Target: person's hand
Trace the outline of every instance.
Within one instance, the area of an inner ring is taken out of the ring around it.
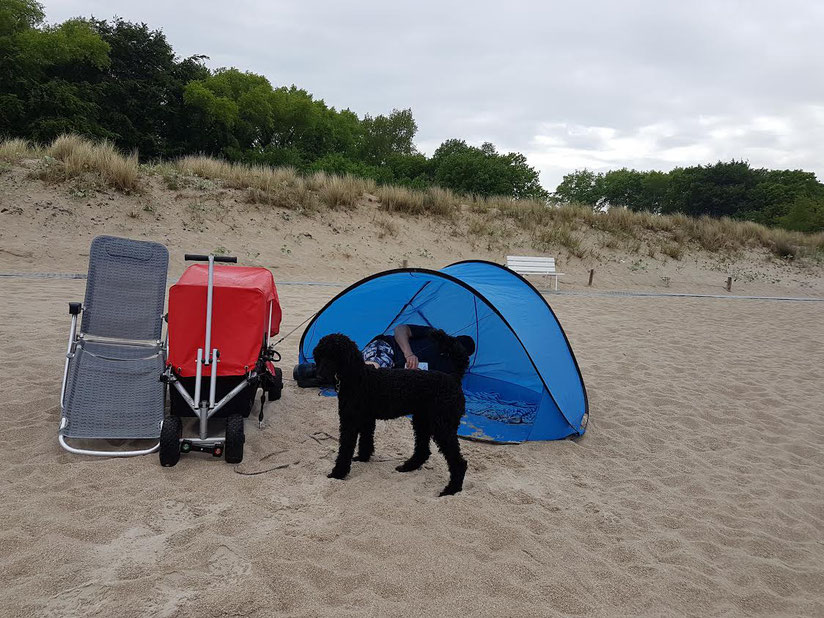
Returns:
[[[413,354],[406,356],[406,363],[405,367],[408,369],[418,369],[418,357]]]

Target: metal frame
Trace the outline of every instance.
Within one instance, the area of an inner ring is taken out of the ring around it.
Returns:
[[[199,438],[181,438],[181,442],[185,441],[197,444],[220,444],[225,442],[225,437],[208,437],[208,420],[218,412],[258,376],[256,371],[249,372],[244,381],[240,383],[219,401],[215,403],[216,368],[214,372],[215,379],[211,381],[209,401],[204,400],[198,405],[195,400],[181,384],[170,368],[167,374],[168,383],[175,388],[199,420]],[[197,375],[195,389],[196,393],[200,393],[200,375]],[[199,352],[198,362],[202,363],[202,348]]]
[[[114,341],[143,346],[156,346],[161,343],[160,353],[165,355],[166,349],[166,344],[160,341],[156,342],[146,341],[118,340],[95,337],[84,337],[83,333],[77,334],[77,327],[78,317],[84,308],[81,306],[80,312],[71,315],[71,322],[60,398],[61,416],[59,432],[65,428],[68,419],[64,416],[65,406],[65,398],[70,360],[74,357],[77,342],[82,339],[93,341]],[[91,456],[110,457],[126,457],[150,454],[157,451],[160,445],[160,441],[147,449],[119,450],[105,450],[85,449],[71,446],[66,442],[66,438],[58,432],[58,441],[61,447],[71,453]],[[87,438],[91,440],[104,438]]]
[[[59,444],[69,453],[93,456],[116,457],[127,457],[151,454],[157,451],[160,445],[159,442],[150,448],[142,450],[118,451],[108,451],[76,448],[71,446],[66,443],[64,436],[58,434],[58,438]]]
[[[214,255],[209,254],[208,259],[207,300],[205,334],[205,346],[197,350],[194,396],[190,395],[178,379],[171,367],[167,368],[166,379],[170,386],[174,387],[199,420],[199,438],[181,437],[180,441],[194,444],[215,446],[225,444],[225,435],[221,437],[208,437],[208,420],[218,412],[230,401],[259,376],[255,369],[247,373],[245,380],[241,382],[216,403],[217,367],[219,360],[219,350],[211,347],[212,314],[213,304]],[[204,366],[209,366],[209,399],[201,399]],[[266,338],[268,346],[268,334],[271,329],[272,304],[270,303],[268,328]]]

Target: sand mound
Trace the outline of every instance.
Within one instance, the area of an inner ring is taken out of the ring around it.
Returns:
[[[824,503],[819,495],[824,476],[824,369],[823,304],[711,299],[551,296],[550,300],[575,350],[590,395],[591,421],[583,439],[508,446],[461,442],[470,466],[463,494],[437,500],[447,469],[438,454],[418,473],[400,475],[393,467],[412,451],[412,431],[406,419],[378,425],[375,461],[355,464],[346,482],[327,479],[337,445],[336,400],[287,382],[282,400],[267,405],[264,428],[248,420],[245,462],[235,467],[200,455],[186,455],[175,469],[161,469],[155,456],[122,460],[78,457],[60,450],[56,438],[68,301],[83,299],[84,280],[0,278],[3,299],[0,409],[5,459],[0,476],[3,522],[0,532],[0,614],[11,616],[195,616],[296,616],[809,615],[824,615]],[[108,199],[107,193],[75,202],[59,190],[7,175],[2,195],[0,272],[85,272],[89,239],[102,232],[162,240],[172,248],[173,279],[183,269],[182,252],[225,249],[246,262],[272,267],[277,280],[350,282],[362,275],[407,260],[435,268],[461,257],[501,257],[430,221],[397,217],[398,235],[380,238],[368,207],[310,218],[238,204],[225,216],[207,201],[197,228],[190,202],[168,193]],[[741,291],[823,296],[820,273],[800,274],[789,266],[740,262],[735,266],[765,275],[740,284]],[[336,287],[280,285],[286,334],[340,290]],[[601,288],[660,289],[659,274],[629,267],[617,260],[596,266]],[[700,261],[685,260],[673,290],[721,292],[726,273]],[[561,288],[584,290],[589,264],[568,260]],[[287,375],[295,361],[299,331],[281,345]],[[678,265],[656,261],[659,269]]]

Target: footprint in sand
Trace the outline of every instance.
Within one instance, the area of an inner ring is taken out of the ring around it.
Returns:
[[[209,559],[209,573],[222,579],[223,580],[237,580],[250,574],[252,569],[250,563],[225,545],[221,545],[215,551]]]
[[[106,588],[94,582],[87,582],[63,591],[50,598],[41,615],[51,617],[61,617],[79,615],[85,615],[93,612],[96,606],[101,604],[106,592]]]
[[[182,523],[189,522],[205,514],[208,510],[203,507],[190,505],[182,501],[176,500],[167,500],[163,502],[160,510],[160,514],[163,521],[173,523]]]

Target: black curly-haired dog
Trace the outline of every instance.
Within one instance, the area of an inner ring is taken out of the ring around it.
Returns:
[[[434,331],[431,338],[452,360],[456,373],[450,374],[434,371],[376,368],[366,364],[357,345],[343,334],[326,334],[312,351],[319,376],[337,381],[340,428],[339,452],[330,478],[343,479],[349,473],[357,440],[359,436],[357,461],[368,461],[374,451],[375,419],[391,419],[411,414],[415,440],[414,452],[408,460],[395,469],[401,472],[418,470],[430,457],[430,437],[446,459],[450,475],[449,482],[439,495],[450,495],[461,492],[468,462],[461,455],[457,432],[465,407],[465,399],[460,382],[469,364],[469,356],[461,344],[442,331]]]

